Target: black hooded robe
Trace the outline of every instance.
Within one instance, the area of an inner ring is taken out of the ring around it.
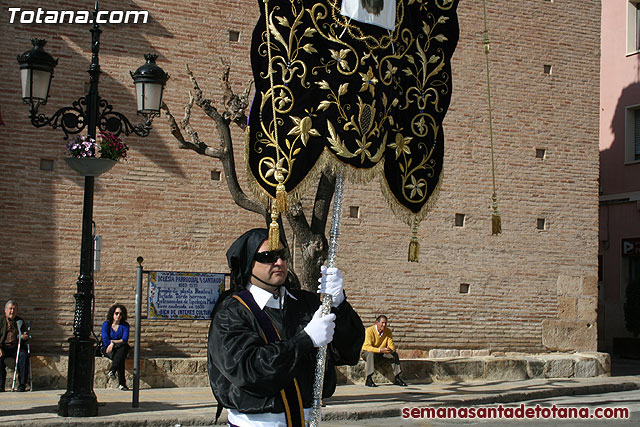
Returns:
[[[227,296],[245,287],[236,284],[248,283],[253,256],[262,242],[266,239],[267,230],[257,229],[246,233],[233,244],[227,254],[235,286],[221,298],[213,311],[208,340],[208,369],[211,388],[220,405],[245,413],[283,413],[285,408],[279,392],[296,377],[299,384],[304,408],[310,408],[312,404],[317,349],[304,329],[320,305],[319,294],[288,288],[282,310],[265,307],[264,311],[272,321],[280,336],[282,341],[266,344],[257,319],[240,301]],[[364,339],[364,329],[361,319],[346,300],[331,311],[336,314],[334,340],[328,345],[323,397],[330,397],[335,390],[337,380],[335,366],[357,364]]]
[[[280,392],[295,376],[299,383],[304,409],[312,406],[314,377],[317,351],[309,337],[303,329],[309,322],[320,304],[318,296],[302,290],[291,290],[291,295],[286,296],[283,310],[268,308],[264,309],[280,334],[282,341],[266,345],[258,323],[250,311],[234,298],[225,298],[215,312],[209,332],[208,353],[209,377],[214,395],[225,408],[232,408],[244,413],[285,412]],[[335,365],[355,365],[358,361],[364,337],[364,328],[359,317],[348,302],[344,301],[339,307],[331,310],[336,314],[336,327],[333,340],[328,346],[323,397],[330,397],[336,389]]]

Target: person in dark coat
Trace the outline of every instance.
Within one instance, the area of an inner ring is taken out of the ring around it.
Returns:
[[[0,323],[0,392],[5,392],[6,373],[5,358],[17,358],[17,362],[19,385],[17,389],[20,393],[26,391],[26,382],[28,374],[29,355],[26,343],[29,338],[27,327],[23,320],[17,315],[18,311],[18,306],[16,302],[10,300],[5,303],[5,313],[4,317]],[[18,346],[19,338],[21,342],[18,355]]]
[[[268,251],[268,229],[254,229],[245,233],[233,243],[226,254],[231,273],[231,290],[222,294],[213,311],[208,340],[208,367],[211,388],[218,402],[219,413],[222,407],[228,408],[229,426],[304,426],[309,417],[312,404],[317,348],[328,344],[323,397],[332,396],[336,386],[335,365],[356,365],[364,338],[364,329],[361,319],[346,300],[343,288],[342,274],[335,268],[323,268],[318,292],[331,294],[333,299],[331,313],[322,317],[320,313],[320,300],[317,294],[293,288],[288,278],[287,251],[281,241],[277,251]]]

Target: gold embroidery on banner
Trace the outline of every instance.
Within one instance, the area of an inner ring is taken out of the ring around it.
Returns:
[[[316,30],[312,28],[301,29],[302,20],[305,14],[305,9],[298,11],[295,5],[296,1],[291,1],[292,12],[295,17],[293,24],[289,22],[286,16],[278,16],[279,7],[274,7],[269,16],[269,29],[273,37],[271,44],[272,54],[272,68],[276,70],[276,64],[281,70],[281,76],[283,84],[289,84],[294,78],[299,77],[302,87],[309,87],[309,83],[306,82],[307,72],[307,64],[300,59],[301,50],[309,54],[317,53],[317,51],[310,42],[304,39],[310,39],[315,35]],[[262,56],[267,57],[268,53],[267,44],[266,30],[262,35],[262,43],[258,50]],[[289,35],[286,41],[278,27],[286,29]],[[261,78],[269,78],[266,73],[262,71]],[[277,26],[274,22],[274,14],[278,24]],[[298,34],[297,31],[302,31],[302,34]]]
[[[398,0],[396,6],[396,29],[378,37],[364,34],[358,25],[340,14],[340,0],[328,0],[305,9],[300,0],[290,0],[291,9],[284,17],[278,5],[269,14],[268,24],[271,35],[272,65],[278,78],[274,87],[261,94],[260,127],[249,150],[260,154],[257,179],[262,186],[275,188],[280,177],[282,183],[287,183],[299,157],[307,146],[320,138],[333,155],[321,154],[317,162],[295,188],[289,188],[287,198],[291,204],[317,175],[320,163],[343,167],[347,162],[380,171],[386,153],[387,162],[395,160],[393,167],[399,171],[400,188],[395,184],[394,194],[385,182],[384,193],[395,212],[406,209],[403,219],[419,222],[433,204],[431,199],[421,207],[421,212],[411,212],[409,206],[424,203],[428,195],[435,201],[441,181],[440,159],[434,156],[447,99],[444,95],[450,92],[450,73],[443,71],[447,65],[445,51],[438,44],[447,42],[446,31],[439,31],[450,19],[435,12],[425,14],[422,27],[412,30],[402,27],[406,5],[418,5],[422,12],[434,5],[444,12],[455,6],[455,0]],[[299,93],[291,90],[295,87],[312,88],[315,83],[323,95],[301,113]],[[321,74],[350,77],[349,82],[338,84],[324,80],[313,82],[313,77]],[[326,112],[326,135],[320,134],[319,112]],[[348,176],[369,177],[367,170],[362,168],[347,172]],[[311,55],[318,55],[317,65],[309,69],[304,59]],[[265,31],[259,49],[260,54],[266,58],[267,46]],[[328,40],[332,46],[321,52],[318,37]],[[277,123],[273,119],[271,97],[274,97]],[[279,144],[274,140],[276,124],[279,130]],[[364,43],[369,50],[356,47],[356,43]],[[265,79],[269,76],[263,71],[260,76]]]

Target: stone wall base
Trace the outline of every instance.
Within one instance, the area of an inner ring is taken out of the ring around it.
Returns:
[[[606,353],[589,352],[569,354],[561,353],[520,356],[488,356],[409,359],[400,360],[405,380],[415,383],[477,381],[513,381],[537,378],[578,378],[604,376],[609,376],[611,369],[610,355]],[[203,358],[169,358],[141,359],[140,364],[141,373],[140,388],[179,387],[208,387],[207,360]],[[53,389],[66,389],[68,366],[68,356],[48,356],[38,355],[31,358],[34,390]],[[364,383],[364,361],[360,361],[356,366],[344,366],[338,368],[338,384],[357,384]],[[111,386],[105,377],[112,361],[103,357],[97,357],[95,361],[94,388],[103,388]],[[380,384],[394,380],[390,365],[383,365],[374,375],[374,381]],[[129,358],[126,362],[127,385],[132,388],[133,380],[133,360]],[[6,389],[10,388],[14,369],[8,367]]]
[[[611,371],[611,361],[609,353],[585,352],[571,354],[559,353],[517,356],[496,356],[450,357],[401,360],[402,377],[409,382],[419,383],[475,381],[513,381],[529,379],[560,378],[579,378],[603,376],[609,376]],[[364,383],[365,377],[364,361],[360,361],[356,366],[344,366],[338,368],[338,384],[357,384]],[[393,374],[390,363],[386,363],[374,372],[373,380],[377,383],[393,382]]]

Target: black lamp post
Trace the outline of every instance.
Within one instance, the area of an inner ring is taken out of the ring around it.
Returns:
[[[77,134],[85,129],[89,138],[96,139],[96,129],[110,132],[116,135],[134,133],[145,138],[150,134],[152,118],[159,115],[163,88],[169,76],[155,64],[156,55],[145,55],[147,63],[131,74],[135,82],[138,101],[138,113],[144,117],[144,124],[132,125],[124,115],[114,111],[111,105],[97,93],[100,72],[99,59],[99,38],[102,31],[97,23],[97,2],[93,18],[94,24],[90,30],[92,39],[92,61],[89,69],[90,85],[88,94],[73,102],[71,106],[60,108],[50,118],[38,113],[39,106],[46,104],[53,71],[58,61],[43,50],[46,40],[32,39],[33,49],[17,57],[21,70],[23,102],[30,105],[30,121],[36,128],[50,125],[53,129],[60,127],[65,133],[64,140],[71,134]],[[91,336],[92,324],[91,311],[94,287],[93,272],[92,218],[93,212],[94,176],[85,176],[80,269],[77,286],[73,331],[74,336],[70,338],[67,389],[58,402],[58,414],[62,416],[83,417],[97,416],[98,411],[97,399],[93,390],[95,341]]]

